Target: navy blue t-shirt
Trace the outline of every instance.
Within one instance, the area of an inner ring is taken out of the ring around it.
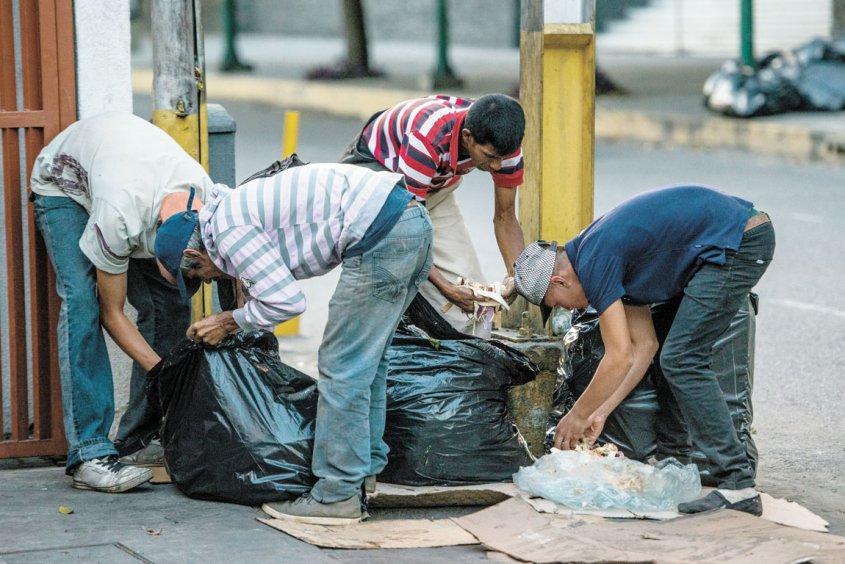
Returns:
[[[668,300],[680,294],[702,262],[725,264],[725,249],[737,250],[753,206],[751,202],[702,186],[679,186],[644,192],[625,201],[590,225],[564,246],[589,302],[601,314],[618,299],[624,298],[627,303],[642,305]]]

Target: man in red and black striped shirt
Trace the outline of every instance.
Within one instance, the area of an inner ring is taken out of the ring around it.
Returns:
[[[525,122],[523,110],[517,101],[502,94],[489,94],[475,100],[444,96],[434,96],[404,101],[372,117],[342,156],[341,161],[378,170],[388,170],[403,174],[409,191],[425,201],[434,229],[434,265],[426,282],[419,291],[437,310],[449,301],[468,313],[473,311],[472,291],[456,286],[457,278],[484,283],[483,275],[465,223],[453,194],[463,176],[476,168],[491,173],[494,186],[495,208],[493,221],[496,239],[510,277],[513,263],[524,247],[524,238],[515,213],[516,189],[523,181],[523,163],[521,147]],[[444,316],[459,330],[466,330],[467,318],[454,308]]]

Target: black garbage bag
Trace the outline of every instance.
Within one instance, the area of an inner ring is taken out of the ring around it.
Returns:
[[[277,340],[271,333],[237,333],[213,348],[187,340],[176,348],[149,377],[148,390],[152,403],[161,407],[163,418],[161,437],[167,469],[176,485],[188,496],[251,505],[282,500],[308,492],[315,481],[311,471],[311,458],[318,395],[314,379],[282,363],[279,357]]]
[[[703,88],[704,105],[711,110],[730,116],[744,118],[782,113],[796,110],[802,107],[803,101],[799,92],[791,82],[770,66],[773,57],[760,60],[757,70],[730,60],[723,63],[719,70],[706,80]]]
[[[580,395],[584,392],[604,355],[604,347],[601,337],[596,310],[591,309],[579,310],[573,315],[571,328],[564,337],[564,348],[560,363],[552,410],[549,415],[548,428],[544,443],[545,450],[549,451],[553,445],[555,425],[567,413]],[[617,407],[606,422],[599,443],[613,443],[629,458],[642,461],[655,454],[657,449],[656,423],[658,408],[657,394],[653,380],[653,371],[650,367],[642,380]]]
[[[703,88],[705,106],[712,110],[734,117],[750,117],[798,110],[835,111],[845,109],[845,44],[818,39],[814,39],[796,49],[772,53],[758,60],[756,69],[742,65],[733,60],[726,61],[719,70],[707,79]]]
[[[523,438],[511,420],[507,406],[508,391],[511,387],[533,381],[539,369],[523,354],[498,342],[469,336],[459,339],[441,339],[414,326],[401,324],[388,350],[387,401],[387,418],[384,438],[390,449],[387,466],[378,478],[387,482],[410,485],[462,485],[474,483],[511,481],[513,475],[520,467],[532,464],[534,460]]]
[[[608,418],[598,443],[615,443],[625,455],[636,460],[645,461],[652,455],[683,450],[684,445],[673,444],[674,437],[667,422],[671,414],[664,411],[672,402],[660,402],[661,395],[671,393],[664,384],[658,356],[641,381]],[[712,366],[721,387],[738,434],[745,447],[752,469],[756,473],[758,453],[752,434],[753,409],[751,398],[753,386],[753,358],[757,304],[757,295],[752,293],[747,303],[740,309],[727,330],[714,344]],[[545,444],[547,451],[553,444],[554,428],[561,417],[566,414],[589,383],[604,353],[596,312],[592,309],[578,311],[573,317],[573,326],[565,336],[553,406],[549,421]],[[652,306],[652,315],[658,340],[662,345],[677,311],[678,301]],[[691,450],[691,459],[698,465],[703,485],[714,485],[712,463],[692,444],[685,447]]]

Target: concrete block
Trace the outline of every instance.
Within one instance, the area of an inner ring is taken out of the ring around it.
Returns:
[[[544,335],[534,335],[530,337],[520,337],[516,330],[501,329],[493,333],[492,337],[501,341],[524,354],[539,367],[540,371],[533,382],[512,388],[509,393],[508,406],[515,423],[525,439],[532,454],[538,457],[544,454],[543,444],[549,415],[551,411],[559,361],[562,350],[561,338],[548,337]]]

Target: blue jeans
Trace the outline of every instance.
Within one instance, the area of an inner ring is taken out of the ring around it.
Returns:
[[[386,466],[388,448],[383,440],[386,412],[386,352],[402,314],[416,294],[419,286],[426,278],[431,265],[432,228],[425,207],[414,206],[407,209],[390,232],[371,249],[362,255],[344,260],[339,283],[329,304],[329,315],[318,359],[319,377],[318,386],[319,392],[312,469],[318,480],[310,494],[319,502],[331,503],[348,499],[360,492],[361,483],[367,475],[378,474]]]
[[[714,465],[714,476],[720,488],[739,489],[754,486],[753,472],[744,446],[737,434],[727,404],[715,375],[710,368],[711,352],[716,341],[727,329],[742,305],[747,301],[749,293],[763,275],[772,260],[775,246],[774,229],[769,221],[744,233],[738,252],[728,251],[725,265],[703,264],[687,284],[676,315],[663,346],[660,361],[665,380],[677,405],[662,405],[660,409],[681,414],[698,447]]]
[[[96,289],[96,269],[79,248],[79,241],[88,223],[89,215],[83,207],[69,198],[33,195],[34,215],[56,274],[56,288],[61,301],[58,329],[59,360],[65,433],[68,441],[67,471],[71,472],[80,462],[118,453],[108,436],[114,417],[114,393],[111,366],[99,318],[99,304]],[[151,260],[131,259],[128,288],[129,301],[139,310],[139,328],[143,335],[158,352],[169,348],[163,341],[170,339],[171,345],[184,335],[189,319],[186,306],[179,303],[178,291],[174,286],[169,292],[173,299],[164,299],[165,291],[159,286],[166,285]],[[137,365],[133,371],[126,425],[121,421],[122,436],[139,448],[158,430],[159,418],[150,410],[143,389],[146,374]],[[145,302],[144,296],[155,296]],[[170,337],[160,337],[164,332]]]

